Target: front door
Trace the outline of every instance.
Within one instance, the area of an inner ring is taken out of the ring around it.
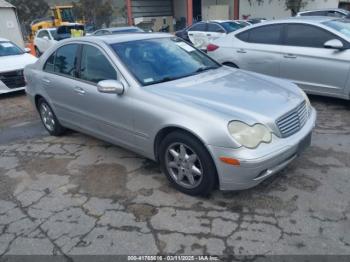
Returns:
[[[78,99],[77,104],[82,117],[89,123],[88,130],[112,142],[129,147],[134,147],[134,134],[132,118],[133,114],[130,110],[131,101],[127,94],[123,95],[100,93],[97,88],[97,84],[101,81],[106,80],[117,80],[126,83],[111,61],[102,49],[96,46],[84,44],[81,51],[81,61],[80,70],[78,76],[79,80],[76,84],[75,89],[77,93],[76,95]]]
[[[306,91],[319,94],[326,94],[343,95],[350,68],[350,51],[346,50],[338,50],[325,48],[323,43],[333,39],[338,39],[344,42],[345,40],[341,39],[337,36],[323,29],[312,25],[300,24],[288,24],[285,39],[285,45],[282,49],[283,56],[280,71],[281,77],[293,81]]]

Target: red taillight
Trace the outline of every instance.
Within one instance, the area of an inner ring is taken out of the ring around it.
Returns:
[[[213,44],[209,44],[207,47],[207,52],[212,52],[218,49],[220,47],[218,46]]]

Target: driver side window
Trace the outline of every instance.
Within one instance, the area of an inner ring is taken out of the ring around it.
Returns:
[[[81,65],[79,77],[83,80],[88,81],[93,83],[97,83],[103,80],[117,80],[117,74],[115,68],[111,64],[104,54],[97,48],[93,46],[87,45],[83,45],[83,48],[81,58]]]

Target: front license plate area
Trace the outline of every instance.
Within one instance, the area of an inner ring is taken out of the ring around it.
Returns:
[[[299,143],[298,148],[298,153],[299,155],[303,153],[311,144],[312,137],[312,133],[311,133],[308,135]]]

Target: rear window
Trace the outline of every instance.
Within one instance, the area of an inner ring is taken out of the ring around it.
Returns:
[[[268,26],[263,26],[248,30],[237,35],[236,37],[242,41],[251,43],[262,44],[281,44],[281,38],[283,25],[266,25]]]

